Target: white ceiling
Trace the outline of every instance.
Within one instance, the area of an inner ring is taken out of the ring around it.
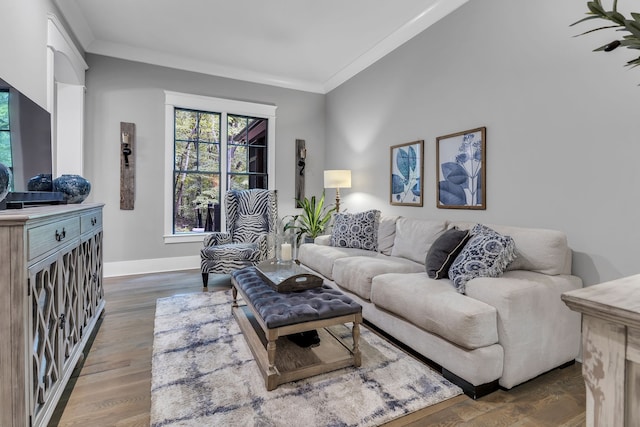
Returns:
[[[468,1],[458,0],[226,0],[54,0],[86,52],[283,87],[321,93],[330,91]]]

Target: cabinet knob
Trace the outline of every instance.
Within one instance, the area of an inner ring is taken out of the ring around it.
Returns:
[[[60,232],[57,230],[56,229],[55,237],[56,241],[60,242],[61,241],[65,238],[66,234],[65,228],[63,226],[62,232]]]
[[[97,219],[98,218],[94,217],[92,218],[91,219],[91,225],[94,226],[97,224]]]

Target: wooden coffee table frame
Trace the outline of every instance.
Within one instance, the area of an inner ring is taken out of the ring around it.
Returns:
[[[247,342],[262,374],[268,391],[274,390],[278,385],[328,372],[350,366],[360,367],[361,363],[361,356],[359,347],[360,327],[362,320],[362,312],[313,321],[308,321],[269,329],[262,318],[233,278],[232,280],[232,292],[233,296],[232,311]],[[345,323],[352,323],[352,332],[353,344],[352,349],[337,336],[328,331],[331,337],[337,341],[346,351],[344,357],[328,362],[317,363],[287,371],[281,371],[276,367],[277,339],[286,335],[324,328]],[[248,307],[261,331],[256,328],[247,315],[245,307],[237,305],[238,292]],[[265,347],[259,333],[264,333],[267,343]]]

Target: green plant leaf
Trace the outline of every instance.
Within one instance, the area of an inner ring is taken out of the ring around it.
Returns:
[[[610,20],[620,25],[624,25],[625,21],[625,17],[621,14],[620,13],[615,11],[610,11],[612,12],[607,12],[607,16],[608,16]]]
[[[605,26],[596,28],[582,33],[575,37],[585,35],[593,32],[598,31],[605,29],[612,28],[616,28],[621,27],[618,25],[614,25],[610,26]]]
[[[640,47],[640,40],[635,38],[624,38],[626,39],[620,41],[621,45],[633,49],[639,49]]]
[[[607,52],[615,50],[618,47],[622,45],[622,42],[618,40],[615,40],[611,42],[594,50],[595,51],[603,51]]]
[[[639,57],[635,59],[627,62],[626,66],[629,66],[630,68],[634,68],[638,66],[640,66],[640,57]]]
[[[640,24],[635,21],[631,20],[626,20],[625,22],[625,26],[626,30],[633,34],[635,37],[639,37],[640,39]]]
[[[324,232],[332,217],[335,207],[330,208],[324,205],[325,201],[325,193],[323,192],[319,200],[314,195],[309,199],[297,200],[302,209],[302,213],[296,216],[296,222],[295,229],[297,230],[296,234],[298,242],[304,234],[312,239]]]
[[[590,14],[588,14],[590,15],[571,24],[570,25],[570,26],[574,26],[580,23],[590,20],[596,19],[600,19],[600,17],[596,15]]]
[[[602,16],[606,17],[606,12],[598,1],[589,1],[591,2],[587,2],[587,6],[591,12],[599,15]]]

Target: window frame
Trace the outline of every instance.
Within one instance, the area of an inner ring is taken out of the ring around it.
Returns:
[[[7,116],[8,120],[6,129],[0,129],[0,135],[5,133],[8,135],[9,147],[10,164],[5,164],[13,173],[13,156],[12,151],[11,128],[11,110],[10,103],[11,95],[9,89],[0,89],[0,93],[7,93]],[[11,186],[11,190],[13,190],[13,180],[10,184]]]
[[[181,108],[221,114],[220,133],[220,170],[221,174],[220,189],[222,196],[227,192],[227,175],[228,171],[227,162],[227,114],[268,119],[267,132],[267,163],[268,189],[275,189],[275,174],[276,142],[275,131],[277,106],[236,100],[168,91],[164,91],[165,95],[165,154],[164,177],[164,243],[177,243],[202,242],[203,236],[210,233],[195,232],[174,234],[173,229],[173,196],[174,152],[174,108]],[[222,215],[221,222],[221,230],[226,229],[225,219]],[[221,201],[221,212],[224,212],[224,197]]]

